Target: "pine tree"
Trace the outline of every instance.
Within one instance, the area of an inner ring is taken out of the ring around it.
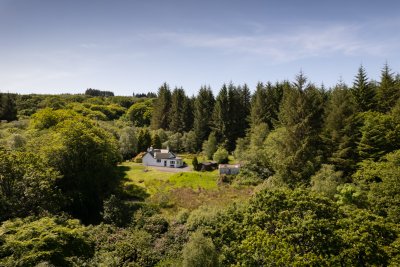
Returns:
[[[169,113],[171,105],[171,92],[169,88],[168,84],[165,83],[159,88],[157,98],[154,104],[154,108],[152,116],[151,125],[152,129],[168,129],[169,127]]]
[[[212,117],[213,121],[212,124],[212,128],[215,133],[216,138],[218,143],[222,143],[227,141],[227,136],[228,138],[227,131],[229,130],[228,126],[231,114],[229,112],[229,107],[228,90],[225,84],[224,84],[219,92],[218,96],[217,96]]]
[[[327,104],[326,111],[326,116],[324,124],[324,133],[328,139],[332,142],[333,150],[337,149],[338,142],[342,138],[344,129],[347,123],[347,121],[356,111],[356,107],[350,91],[344,83],[338,83],[332,91]]]
[[[366,72],[362,64],[359,68],[353,84],[352,92],[355,99],[355,101],[359,110],[363,112],[366,111],[373,110],[375,107],[375,92],[373,87],[369,81],[368,80]]]
[[[194,117],[194,111],[195,99],[194,97],[188,98],[190,97],[186,97],[184,102],[183,109],[184,127],[184,131],[186,131],[187,132],[192,130],[193,129]]]
[[[173,132],[178,132],[182,133],[184,131],[185,127],[185,116],[184,111],[186,99],[187,98],[183,89],[181,88],[175,88],[172,93],[171,100],[171,107],[169,113],[169,129]]]
[[[261,123],[266,123],[267,121],[267,94],[264,86],[262,83],[258,83],[255,92],[252,97],[251,101],[250,120],[250,124],[252,128],[260,124]]]
[[[310,177],[318,167],[319,162],[320,146],[319,134],[322,124],[322,120],[324,100],[323,93],[312,85],[307,83],[307,79],[302,72],[296,78],[292,88],[287,88],[285,91],[279,115],[281,125],[284,129],[284,136],[280,136],[281,140],[274,145],[277,149],[280,159],[284,159],[285,163],[276,164],[278,169],[275,170],[282,180],[292,187],[301,184],[307,184]]]
[[[396,86],[396,83],[394,75],[389,67],[387,63],[386,63],[383,68],[381,72],[381,79],[377,92],[377,98],[379,110],[382,112],[386,112],[390,110],[396,103],[400,96],[400,90],[398,86]]]
[[[238,87],[239,97],[240,105],[239,103],[239,108],[237,126],[239,130],[238,133],[238,137],[244,137],[247,129],[249,128],[249,119],[251,107],[251,93],[249,88],[245,83],[243,87]]]
[[[194,105],[194,117],[193,126],[196,137],[198,141],[197,148],[200,149],[202,144],[208,137],[211,131],[212,116],[214,108],[215,100],[212,92],[210,87],[204,86],[200,88],[198,95],[195,100]]]

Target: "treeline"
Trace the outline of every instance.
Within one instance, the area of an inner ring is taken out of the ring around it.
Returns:
[[[114,96],[114,93],[110,91],[104,91],[96,89],[89,88],[85,91],[85,95],[96,96],[101,96],[105,97]]]

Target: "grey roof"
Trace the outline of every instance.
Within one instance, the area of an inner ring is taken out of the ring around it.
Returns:
[[[153,150],[149,150],[148,152],[153,158],[158,159],[175,159],[176,157],[176,155],[170,151],[166,149],[151,149]]]
[[[229,168],[231,169],[240,168],[240,164],[219,164],[219,169],[224,168]]]

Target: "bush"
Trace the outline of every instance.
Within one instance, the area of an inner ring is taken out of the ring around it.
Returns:
[[[217,162],[219,164],[224,164],[228,163],[228,155],[229,157],[228,151],[224,148],[220,147],[214,154],[213,156],[213,160]]]
[[[193,169],[193,170],[198,171],[199,169],[199,165],[197,157],[195,156],[192,161]]]
[[[92,243],[88,240],[85,227],[81,225],[78,220],[66,220],[61,218],[51,217],[44,217],[38,220],[29,217],[25,219],[18,219],[10,221],[6,221],[0,228],[1,237],[0,241],[1,245],[0,254],[0,266],[35,266],[38,264],[46,262],[52,266],[75,266],[80,257],[82,259],[92,257],[94,252]]]
[[[191,235],[189,242],[185,246],[183,250],[183,262],[182,267],[214,267],[219,266],[218,257],[215,247],[211,239],[206,237],[200,232],[196,232]]]

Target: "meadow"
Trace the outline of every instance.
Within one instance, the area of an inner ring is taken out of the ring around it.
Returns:
[[[125,172],[125,185],[135,185],[143,188],[149,195],[147,202],[160,205],[165,213],[174,214],[180,210],[185,209],[192,210],[204,205],[218,206],[220,207],[225,206],[233,201],[248,199],[252,194],[255,188],[247,186],[232,186],[228,184],[219,183],[218,169],[210,172],[192,171],[178,172],[162,171],[153,167],[146,167],[139,163],[125,162],[118,166]]]

